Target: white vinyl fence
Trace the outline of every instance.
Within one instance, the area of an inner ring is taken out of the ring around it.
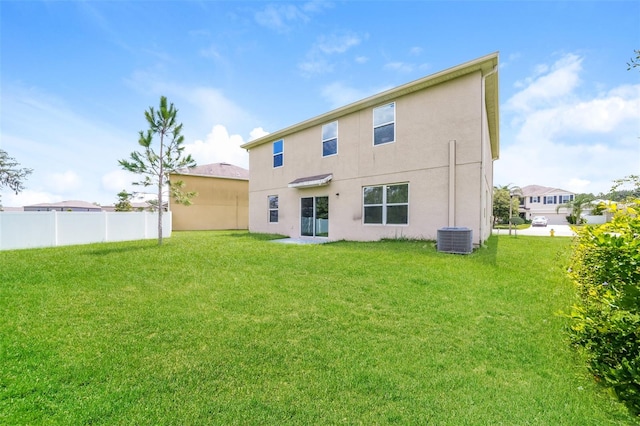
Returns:
[[[607,216],[603,215],[582,215],[581,217],[586,220],[586,223],[591,225],[596,224],[603,224],[607,222]]]
[[[157,213],[145,212],[72,212],[48,211],[46,212],[0,212],[0,250],[19,249],[70,245],[147,239],[154,239],[158,237],[157,223],[158,219]],[[171,212],[163,212],[163,237],[171,237]]]

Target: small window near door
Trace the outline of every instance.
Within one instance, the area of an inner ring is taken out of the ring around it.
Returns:
[[[269,219],[269,223],[278,223],[278,196],[276,195],[270,195],[272,196],[268,196],[268,203]]]

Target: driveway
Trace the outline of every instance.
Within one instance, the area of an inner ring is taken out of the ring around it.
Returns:
[[[572,237],[576,235],[570,227],[569,225],[549,225],[546,227],[530,227],[526,229],[516,231],[518,235],[541,236],[550,236],[550,231],[553,229],[556,237]],[[494,228],[493,233],[495,234],[504,235],[508,235],[509,230],[495,230]],[[512,236],[514,231],[512,229]]]

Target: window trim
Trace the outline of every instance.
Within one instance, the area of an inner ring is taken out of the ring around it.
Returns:
[[[409,214],[410,198],[410,193],[409,182],[400,182],[396,183],[362,186],[362,224],[366,226],[408,226],[410,222]],[[387,188],[393,186],[400,186],[405,184],[407,188],[407,201],[402,203],[387,203]],[[407,206],[406,223],[388,223],[388,207],[393,207],[396,206]],[[382,223],[369,223],[365,222],[365,207],[382,207]],[[365,188],[374,188],[377,187],[382,187],[382,202],[373,204],[365,204]]]
[[[275,224],[279,223],[279,196],[277,195],[269,195],[267,196],[268,218],[268,223],[271,224]],[[272,199],[275,199],[276,205],[275,209],[271,207],[271,203]],[[276,220],[272,222],[272,215],[271,217],[272,212],[276,212]]]
[[[372,108],[372,142],[373,146],[378,146],[396,142],[396,126],[397,122],[396,111],[397,110],[395,100],[376,107]],[[375,132],[377,128],[380,128],[391,124],[393,124],[393,138],[391,141],[376,143]],[[376,124],[375,115],[377,110],[390,105],[393,105],[393,117],[392,121],[385,122]]]
[[[272,143],[272,165],[274,169],[276,168],[280,168],[284,166],[284,139],[280,139],[275,141]],[[276,153],[275,150],[276,144],[281,141],[281,149],[280,151]],[[281,164],[277,166],[276,165],[276,158],[277,156],[281,156]]]
[[[558,198],[558,203],[561,204],[565,204],[570,202],[574,200],[574,195],[570,194],[567,194],[563,195],[559,195]]]
[[[321,128],[321,149],[323,158],[338,155],[339,130],[339,124],[337,120],[331,122],[323,124]],[[324,130],[325,126],[329,125],[335,123],[336,129],[335,133],[335,137],[327,138],[329,139],[324,139]],[[326,142],[330,142],[331,140],[335,140],[335,153],[325,155],[324,147]]]

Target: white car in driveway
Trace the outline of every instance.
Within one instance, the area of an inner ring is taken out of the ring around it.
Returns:
[[[546,217],[544,216],[535,216],[532,221],[531,224],[532,227],[538,226],[542,226],[546,227],[548,225],[548,221]]]

